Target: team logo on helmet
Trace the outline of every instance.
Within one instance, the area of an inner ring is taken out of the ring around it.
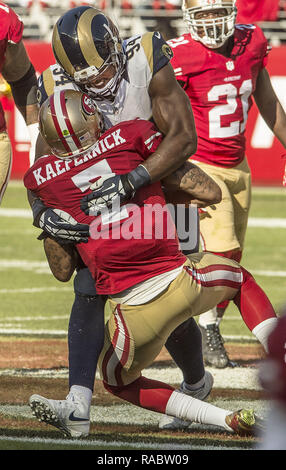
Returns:
[[[83,94],[82,97],[82,108],[85,113],[89,115],[93,115],[96,113],[97,109],[96,105],[94,103],[91,99],[87,94]]]

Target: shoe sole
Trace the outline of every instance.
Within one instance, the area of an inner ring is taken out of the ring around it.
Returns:
[[[71,430],[66,426],[63,423],[57,416],[56,414],[49,404],[45,402],[41,399],[32,396],[29,401],[29,404],[32,410],[33,414],[40,422],[44,422],[57,428],[67,437],[72,438],[76,438],[85,437],[89,435],[87,434]]]

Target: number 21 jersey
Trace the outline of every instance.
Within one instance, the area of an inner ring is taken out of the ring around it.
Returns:
[[[191,38],[189,33],[168,42],[173,51],[173,58],[171,62],[177,79],[182,85],[190,100],[194,115],[198,137],[198,146],[196,154],[192,156],[192,159],[215,165],[226,167],[233,167],[237,165],[243,160],[245,153],[245,129],[248,113],[252,105],[252,95],[256,88],[256,84],[259,73],[266,65],[268,48],[267,41],[261,29],[253,25],[236,25],[233,40],[231,53],[226,57],[196,41]]]

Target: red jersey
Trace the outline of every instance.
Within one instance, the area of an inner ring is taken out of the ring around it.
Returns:
[[[5,4],[0,1],[0,73],[2,69],[5,59],[5,55],[8,42],[14,43],[18,43],[22,38],[23,29],[24,27],[22,22],[14,11]],[[3,108],[0,102],[0,132],[6,131],[6,126]]]
[[[140,282],[178,267],[184,263],[185,258],[180,250],[173,219],[165,206],[166,202],[159,182],[139,189],[133,199],[114,212],[95,217],[87,216],[80,208],[80,202],[83,196],[91,192],[90,185],[102,175],[124,174],[134,169],[154,152],[163,137],[150,122],[138,119],[133,121],[123,122],[105,132],[94,146],[79,157],[67,160],[63,160],[51,155],[40,157],[24,176],[24,185],[42,199],[46,206],[62,209],[71,214],[78,222],[90,224],[91,237],[87,243],[78,244],[77,249],[83,261],[94,277],[98,294],[116,294]]]
[[[252,94],[255,90],[257,78],[260,71],[266,65],[268,48],[267,41],[261,29],[253,25],[236,25],[233,37],[233,48],[228,58],[196,41],[191,38],[190,33],[169,41],[174,55],[171,61],[177,80],[183,83],[183,87],[190,99],[194,115],[198,137],[198,145],[196,154],[192,156],[192,159],[215,165],[226,167],[232,167],[237,165],[243,160],[245,152],[245,129],[248,113],[252,105]]]

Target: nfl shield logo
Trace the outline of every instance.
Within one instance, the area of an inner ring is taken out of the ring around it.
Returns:
[[[235,66],[233,61],[232,60],[228,60],[230,61],[226,62],[226,66],[227,70],[231,71],[234,70]]]

